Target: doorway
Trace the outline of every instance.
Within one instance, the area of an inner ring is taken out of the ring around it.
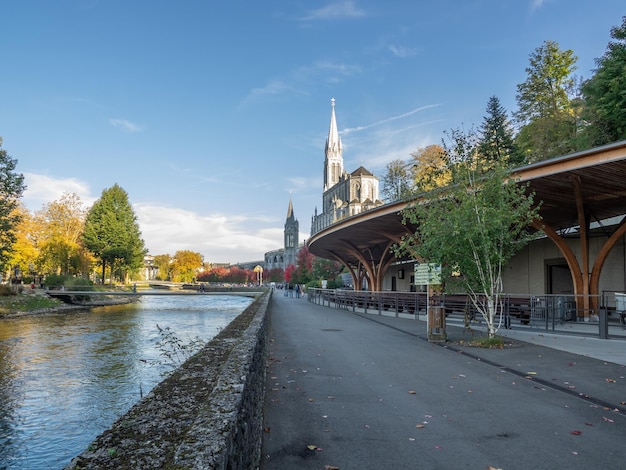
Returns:
[[[574,295],[574,285],[569,267],[564,259],[555,259],[551,260],[546,260],[546,294],[553,294]]]

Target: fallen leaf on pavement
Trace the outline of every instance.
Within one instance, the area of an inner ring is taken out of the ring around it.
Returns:
[[[571,431],[570,434],[575,435],[581,435],[582,433],[582,431],[578,430],[573,430],[575,431]]]

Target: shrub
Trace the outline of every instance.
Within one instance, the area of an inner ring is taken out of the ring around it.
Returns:
[[[16,292],[8,285],[0,285],[0,296],[9,296],[16,295]]]
[[[69,277],[71,278],[66,278],[65,282],[65,286],[82,287],[88,286],[92,286],[93,282],[88,279],[83,278]]]
[[[51,274],[46,276],[45,280],[45,284],[47,288],[58,287],[63,286],[69,277],[69,276],[58,275],[54,274]]]

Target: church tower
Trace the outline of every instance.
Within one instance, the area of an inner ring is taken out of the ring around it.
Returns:
[[[286,221],[284,227],[284,268],[290,264],[296,265],[296,256],[299,245],[299,223],[294,214],[291,196],[290,197]]]
[[[335,113],[335,99],[331,98],[331,117],[328,137],[326,141],[325,151],[324,174],[324,186],[323,190],[325,191],[338,183],[343,173],[342,143],[337,128]]]

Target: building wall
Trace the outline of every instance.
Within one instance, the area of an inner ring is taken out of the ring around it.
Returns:
[[[564,258],[553,242],[546,238],[542,238],[531,243],[513,257],[503,274],[504,288],[505,292],[512,294],[526,294],[531,293],[539,295],[547,294],[547,264],[556,260],[561,260],[565,263]],[[615,291],[622,292],[626,291],[626,278],[625,245],[626,241],[624,237],[611,251],[603,267],[600,279],[600,291]],[[592,237],[589,242],[590,262],[590,271],[593,267],[593,263],[608,237]],[[580,263],[580,239],[570,239],[566,242],[573,250]]]
[[[532,242],[514,256],[503,272],[504,292],[508,294],[531,295],[544,295],[548,293],[548,264],[565,264],[565,260],[561,253],[552,241],[545,237]],[[603,267],[600,279],[600,292],[626,292],[626,236],[610,252]],[[410,292],[412,287],[411,280],[414,270],[414,263],[394,265],[390,267],[385,276],[382,288],[386,291],[391,291],[395,280],[396,292]],[[590,248],[591,270],[594,262],[603,245],[607,240],[606,236],[591,238],[589,244]],[[576,238],[567,240],[568,245],[572,248],[580,263],[580,240]],[[416,291],[422,291],[422,287],[416,285]],[[399,275],[400,270],[404,271],[402,280]]]

